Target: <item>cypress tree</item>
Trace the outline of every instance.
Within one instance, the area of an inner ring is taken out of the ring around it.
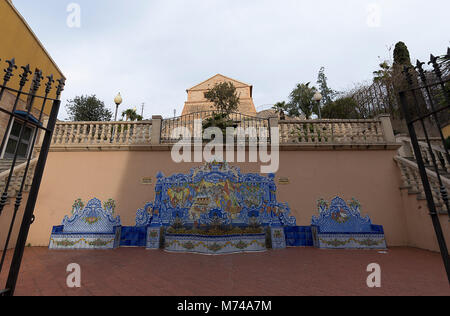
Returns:
[[[400,41],[395,45],[394,54],[394,66],[411,66],[411,61],[409,51],[405,43]]]

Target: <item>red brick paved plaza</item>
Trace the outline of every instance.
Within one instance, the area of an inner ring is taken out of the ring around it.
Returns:
[[[159,251],[150,251],[140,248],[121,248],[116,250],[98,251],[50,251],[45,248],[26,248],[22,268],[15,295],[167,295],[188,296],[197,295],[204,296],[217,295],[221,296],[314,295],[450,295],[450,289],[439,254],[411,248],[394,248],[389,250],[387,254],[374,251],[321,250],[310,248],[292,248],[284,250],[262,253],[219,256],[206,256],[190,254],[176,254]],[[82,288],[78,289],[70,289],[66,287],[66,266],[71,263],[78,263],[81,267]],[[369,274],[366,269],[371,262],[380,264],[382,271],[382,287],[378,289],[369,289],[366,285],[366,279]],[[9,261],[12,252],[8,256]]]

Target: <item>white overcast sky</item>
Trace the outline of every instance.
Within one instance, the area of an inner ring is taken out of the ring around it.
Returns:
[[[82,94],[96,94],[109,108],[114,109],[113,97],[120,91],[124,99],[121,109],[137,107],[139,113],[141,104],[145,103],[145,119],[157,114],[172,116],[175,108],[179,116],[186,98],[186,89],[218,73],[254,85],[254,102],[257,107],[285,100],[297,83],[317,80],[317,74],[321,66],[325,67],[330,86],[336,90],[345,90],[360,82],[370,80],[380,61],[389,58],[388,47],[401,40],[407,44],[413,58],[428,59],[430,53],[437,55],[445,53],[450,43],[450,0],[440,0],[230,0],[82,0],[76,1],[54,0],[12,0],[23,15],[68,79],[63,101]],[[69,28],[67,6],[73,2],[81,7],[81,28]],[[63,107],[59,119],[68,119]]]

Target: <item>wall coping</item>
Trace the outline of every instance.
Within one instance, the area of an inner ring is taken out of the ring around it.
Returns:
[[[376,143],[358,144],[354,143],[330,144],[303,143],[301,144],[279,144],[279,151],[335,151],[352,150],[356,151],[369,150],[397,150],[403,145],[400,143],[389,143]],[[144,144],[140,145],[74,145],[66,146],[62,145],[50,147],[50,152],[80,152],[103,151],[171,151],[175,144]],[[40,146],[35,150],[40,151]],[[202,144],[202,148],[204,148],[206,144]],[[237,149],[236,143],[233,149]],[[250,147],[246,144],[246,150]],[[224,146],[224,151],[226,151],[226,147]]]

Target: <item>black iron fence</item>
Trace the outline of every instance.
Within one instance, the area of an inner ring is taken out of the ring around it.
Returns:
[[[398,96],[399,91],[404,90],[404,77],[401,71],[401,67],[391,67],[385,69],[382,74],[378,74],[370,84],[362,84],[357,86],[348,93],[348,96],[353,98],[358,103],[357,111],[362,118],[373,118],[380,114],[389,114],[393,120],[403,120],[403,114]],[[420,63],[417,67],[416,71],[417,75],[414,81],[425,83],[435,82],[439,80],[435,71],[422,68],[424,63]],[[435,57],[435,64],[439,66],[440,75],[444,79],[450,77],[450,62],[447,57],[449,52],[447,54],[439,57]],[[441,122],[450,123],[450,116],[441,112]],[[429,98],[422,98],[421,103],[426,103],[430,107]],[[431,93],[437,92],[436,87],[429,87]],[[440,104],[445,100],[441,99]]]
[[[448,176],[446,166],[450,165],[450,156],[442,130],[450,112],[450,78],[446,62],[450,59],[450,48],[445,56],[437,57],[432,55],[428,64],[431,69],[424,69],[425,63],[418,61],[415,67],[404,67],[407,88],[399,93],[400,101],[407,124],[415,156],[419,170],[431,217],[448,277],[450,283],[450,267],[448,250],[440,222],[436,204],[434,199],[427,170],[429,167],[436,173],[439,184],[442,204],[450,217],[449,199],[447,189],[443,182],[443,176]],[[434,145],[430,136],[431,128],[438,130],[444,151],[442,155],[435,155]],[[423,134],[428,154],[425,160],[417,135],[419,130]]]
[[[6,231],[0,233],[5,238],[4,245],[0,245],[1,256],[0,263],[0,277],[5,266],[9,262],[9,268],[5,284],[0,284],[0,296],[12,296],[14,292],[30,226],[34,221],[34,210],[44,169],[60,105],[60,96],[65,84],[65,78],[56,79],[56,84],[53,75],[44,78],[41,70],[36,69],[33,74],[28,64],[19,68],[15,63],[15,59],[6,60],[7,66],[4,70],[3,81],[0,85],[0,111],[1,121],[0,129],[3,133],[0,150],[0,158],[7,157],[9,172],[0,173],[6,176],[2,180],[2,190],[0,200],[0,221],[2,216],[12,217]],[[18,217],[22,205],[28,178],[33,177],[21,222]],[[38,157],[33,159],[35,145],[38,140],[42,140]],[[16,244],[11,260],[6,260],[8,250],[12,244]],[[21,223],[17,238],[13,240],[13,231],[17,223]],[[20,79],[17,86],[13,86],[11,79],[17,75]],[[45,88],[43,95],[38,95],[38,91],[42,84]],[[20,162],[21,171],[19,176],[14,172]],[[9,193],[14,180],[15,187],[14,196]],[[25,86],[31,79],[31,86],[28,92],[25,91]],[[33,170],[31,165],[35,165],[34,176],[30,174]],[[52,93],[56,94],[54,98],[49,97]],[[13,214],[4,214],[9,211]]]
[[[189,133],[189,138],[192,139],[198,138],[202,140],[203,138],[203,131],[208,127],[218,127],[222,129],[225,135],[226,131],[226,127],[240,128],[245,131],[257,132],[254,136],[257,140],[263,138],[270,141],[270,136],[269,119],[256,117],[240,113],[232,113],[226,114],[216,111],[202,111],[173,118],[162,120],[161,133],[161,142],[166,143],[172,143],[182,138],[181,133],[174,133],[177,131],[187,130]],[[261,137],[261,129],[262,129],[268,132]],[[246,136],[246,138],[251,138],[252,134]],[[237,134],[233,136],[236,138]]]

